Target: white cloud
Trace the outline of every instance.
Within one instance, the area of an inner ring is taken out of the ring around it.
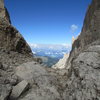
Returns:
[[[33,48],[38,48],[38,44],[35,44],[29,43],[30,47]]]
[[[78,29],[78,26],[74,24],[72,25],[71,26],[71,31],[74,32]]]
[[[48,49],[46,48],[51,49],[56,49],[54,50],[59,49],[57,50],[61,49],[65,49],[66,47],[66,49],[71,48],[71,45],[69,44],[64,43],[62,44],[36,44],[32,43],[34,44],[30,43],[29,44],[31,48],[41,48],[44,49],[44,48]]]

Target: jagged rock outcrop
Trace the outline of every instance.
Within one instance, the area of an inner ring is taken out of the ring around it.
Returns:
[[[75,53],[76,56],[78,54],[88,47],[89,45],[90,44],[94,42],[95,42],[96,45],[96,42],[94,41],[99,41],[97,43],[97,45],[100,40],[100,0],[93,0],[91,5],[89,5],[86,15],[83,26],[81,34],[80,34],[73,44],[71,52],[72,57]]]
[[[5,20],[9,23],[11,23],[9,14],[7,10],[4,5],[4,0],[0,0],[0,18],[6,19]]]
[[[18,30],[15,29],[11,24],[10,18],[7,10],[4,6],[4,0],[0,0],[0,48],[2,48],[6,49],[10,51],[15,51],[20,53],[24,53],[30,55],[28,54],[32,54],[30,47],[28,45],[24,39],[18,31]]]
[[[68,71],[67,75],[69,75],[67,82],[67,87],[64,92],[63,95],[64,99],[73,100],[100,100],[100,65],[100,0],[93,0],[91,5],[89,7],[85,18],[84,23],[81,34],[79,36],[75,41],[73,44],[72,49],[66,65],[67,73]]]
[[[64,69],[66,67],[66,63],[69,56],[69,54],[64,54],[64,57],[58,61],[55,65],[52,66],[52,68],[57,69]]]

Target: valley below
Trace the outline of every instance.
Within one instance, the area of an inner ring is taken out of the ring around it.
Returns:
[[[50,44],[52,45],[48,44],[32,44],[34,45],[30,45],[35,58],[41,58],[44,66],[46,66],[50,67],[56,64],[59,60],[63,58],[64,54],[66,54],[70,52],[70,48],[72,47],[68,46],[67,45],[67,44],[62,45],[64,44]]]

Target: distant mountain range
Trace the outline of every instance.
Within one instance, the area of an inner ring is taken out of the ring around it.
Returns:
[[[30,44],[32,50],[35,56],[37,56],[43,59],[43,63],[48,66],[50,67],[51,66],[55,64],[56,63],[58,62],[56,61],[60,61],[58,60],[62,58],[64,54],[69,52],[71,47],[69,46],[71,45],[63,44]]]

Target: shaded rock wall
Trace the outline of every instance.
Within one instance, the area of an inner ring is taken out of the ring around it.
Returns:
[[[2,0],[0,0],[0,48],[2,48],[6,49],[10,51],[15,51],[21,53],[27,54],[30,55],[31,54],[32,56],[32,52],[28,44],[27,43],[18,31],[18,30],[15,29],[11,24],[11,23],[8,11],[7,10],[4,6],[4,1]]]
[[[77,40],[73,43],[72,50],[70,54],[70,56],[66,65],[67,71],[68,72],[67,75],[69,75],[68,78],[66,88],[63,94],[64,99],[66,100],[66,97],[69,100],[100,100],[100,0],[93,0],[91,5],[90,5],[86,14],[86,15],[83,26],[82,31]]]
[[[0,100],[10,100],[9,97],[10,93],[11,95],[12,87],[18,83],[18,79],[16,75],[15,76],[14,68],[19,65],[25,62],[27,62],[33,60],[32,53],[31,49],[30,48],[24,39],[18,31],[18,30],[15,29],[11,24],[10,17],[8,12],[4,5],[4,0],[0,0]]]
[[[77,39],[73,44],[72,48],[71,55],[72,56],[79,54],[81,52],[86,48],[87,48],[88,45],[98,40],[99,41],[100,41],[100,0],[93,0],[91,4],[92,5],[89,5],[85,18],[83,25],[82,31],[78,38]],[[100,44],[100,42],[96,43],[99,44]]]

